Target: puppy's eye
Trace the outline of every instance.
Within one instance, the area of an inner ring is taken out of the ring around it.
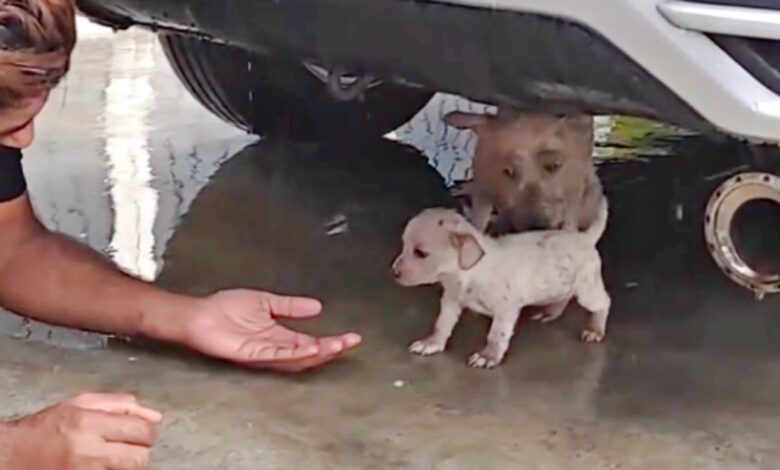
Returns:
[[[561,166],[562,166],[560,162],[548,162],[543,165],[544,170],[549,173],[555,173],[560,170]]]
[[[413,252],[414,256],[421,259],[424,259],[428,257],[429,253],[426,252],[418,248],[415,248]]]
[[[516,175],[516,173],[515,169],[511,167],[508,167],[503,169],[503,174],[508,177],[512,179],[514,179]]]

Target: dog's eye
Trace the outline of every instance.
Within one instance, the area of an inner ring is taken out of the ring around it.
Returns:
[[[549,163],[545,163],[543,167],[546,172],[551,173],[555,173],[560,170],[561,166],[562,166],[560,162],[547,162]]]
[[[426,252],[418,248],[415,248],[413,253],[415,257],[419,258],[424,259],[428,257],[429,253]]]
[[[506,167],[508,168],[504,168],[503,172],[505,176],[514,179],[516,175],[515,169],[510,167]]]

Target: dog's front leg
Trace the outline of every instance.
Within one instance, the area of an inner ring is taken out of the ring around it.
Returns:
[[[586,194],[588,190],[588,178],[584,178],[576,184],[572,184],[564,194],[562,218],[563,217],[561,229],[571,233],[576,233],[583,229],[581,226],[581,221],[583,218],[585,209],[584,205],[586,198]]]
[[[472,197],[472,207],[470,217],[470,221],[474,227],[481,232],[485,233],[489,223],[493,212],[493,204],[490,199],[478,191],[474,191]]]
[[[599,179],[594,170],[589,173],[582,198],[579,202],[578,219],[578,230],[587,230],[592,224],[598,215],[602,199],[604,198],[603,189]]]
[[[563,212],[563,217],[561,229],[567,232],[576,233],[580,231],[580,223],[582,208],[582,196],[584,190],[568,193],[564,201]]]
[[[435,354],[444,351],[451,334],[461,315],[462,309],[460,302],[445,291],[441,298],[440,309],[435,325],[433,333],[429,336],[423,339],[417,340],[410,345],[409,350],[413,353],[426,356]]]
[[[579,211],[567,208],[561,228],[564,231],[572,233],[577,233],[580,229],[580,222]]]
[[[487,344],[482,350],[471,355],[469,359],[469,365],[476,368],[493,368],[502,362],[514,334],[515,326],[522,308],[509,309],[501,312],[493,318],[487,340]]]

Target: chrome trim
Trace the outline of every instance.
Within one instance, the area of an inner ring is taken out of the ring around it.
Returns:
[[[713,193],[706,207],[704,222],[704,233],[708,248],[713,259],[726,276],[736,283],[752,291],[759,300],[766,294],[780,292],[780,273],[760,273],[754,270],[740,255],[734,243],[731,232],[734,218],[738,210],[749,202],[757,200],[769,200],[780,205],[780,178],[773,174],[757,172],[748,172],[735,175],[720,185]]]
[[[764,39],[780,40],[780,11],[774,11],[766,9],[723,5],[705,4],[674,0],[659,5],[658,10],[670,23],[680,28],[698,32]]]

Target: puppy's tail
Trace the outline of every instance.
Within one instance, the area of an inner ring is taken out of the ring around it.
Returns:
[[[606,229],[609,215],[609,204],[606,195],[602,195],[596,218],[588,229],[583,233],[594,246],[599,240],[600,240]]]

